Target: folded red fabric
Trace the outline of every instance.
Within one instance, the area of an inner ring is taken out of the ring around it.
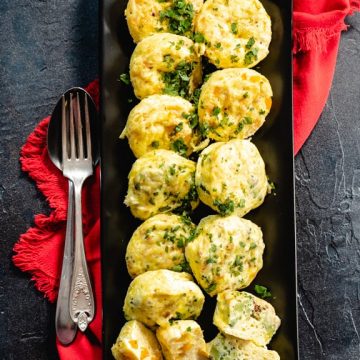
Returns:
[[[360,0],[294,0],[293,27],[293,88],[294,110],[294,152],[297,153],[308,137],[316,124],[327,100],[333,79],[341,31],[347,29],[344,19],[354,11],[360,9]]]
[[[56,300],[61,270],[61,265],[64,243],[67,209],[68,182],[50,160],[48,156],[46,144],[47,129],[50,116],[41,121],[35,130],[28,138],[20,153],[20,160],[23,171],[27,172],[47,199],[52,210],[50,215],[36,215],[34,227],[30,228],[26,233],[21,235],[19,241],[14,245],[13,263],[22,270],[30,272],[36,288],[43,293],[52,303]],[[100,253],[100,172],[98,167],[94,176],[88,179],[85,184],[82,196],[84,210],[83,215],[86,254],[95,295],[96,309],[96,315],[85,334],[78,332],[75,341],[69,346],[64,346],[57,342],[57,346],[60,358],[66,360],[86,359],[91,360],[97,360],[102,358],[101,340],[102,336],[102,303]],[[97,79],[85,87],[98,106],[99,100],[99,83]]]
[[[333,77],[341,30],[347,29],[344,20],[347,15],[360,8],[360,0],[294,0],[293,55],[294,75],[294,149],[296,153],[305,141],[318,120],[328,95]],[[52,210],[50,215],[36,215],[35,225],[22,235],[14,248],[13,262],[22,270],[30,272],[36,288],[43,293],[52,302],[56,300],[61,268],[61,260],[63,251],[67,203],[67,181],[49,159],[46,147],[46,136],[49,117],[46,117],[37,127],[21,150],[20,160],[23,171],[27,172],[47,199]],[[101,359],[101,310],[102,306],[101,291],[100,246],[100,225],[99,221],[100,203],[99,170],[97,168],[96,175],[87,181],[83,194],[84,208],[84,218],[85,248],[94,287],[97,309],[95,318],[85,334],[79,333],[71,346],[66,347],[57,342],[60,358],[66,360],[86,359],[91,360]],[[98,80],[88,85],[87,89],[98,105]]]

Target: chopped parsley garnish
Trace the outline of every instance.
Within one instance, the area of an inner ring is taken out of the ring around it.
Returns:
[[[183,125],[185,125],[181,122],[182,123],[177,124],[174,129],[172,133],[172,135],[174,135],[181,131],[183,129]]]
[[[164,55],[163,58],[163,62],[165,62],[168,68],[171,68],[173,63],[174,63],[174,59],[170,56],[172,55],[166,54],[168,55]]]
[[[166,72],[162,74],[162,79],[165,84],[165,89],[164,87],[163,93],[174,96],[178,95],[184,97],[188,97],[188,91],[189,87],[190,79],[193,69],[193,63],[188,63],[183,61],[178,64],[174,70],[170,72]]]
[[[120,74],[119,79],[122,82],[127,85],[131,84],[130,83],[130,77],[128,73],[122,73],[124,74]]]
[[[209,287],[205,289],[206,291],[206,292],[210,293],[214,291],[216,288],[216,283],[211,283]]]
[[[255,285],[254,288],[255,292],[262,298],[264,299],[266,298],[270,298],[272,295],[270,291],[264,286],[259,285]]]
[[[184,144],[184,140],[180,138],[181,139],[176,139],[175,141],[171,143],[171,149],[183,156],[186,156],[187,150],[188,149],[185,143]]]
[[[217,107],[214,107],[212,114],[212,115],[217,117],[220,113],[221,112],[220,108],[216,106]]]
[[[231,62],[234,63],[238,62],[239,61],[239,57],[236,55],[231,55],[230,58]]]
[[[259,111],[260,116],[261,115],[263,115],[267,112],[266,111],[262,109],[262,110]]]
[[[245,116],[243,120],[242,120],[244,124],[252,124],[253,122],[252,118],[247,116],[246,117]]]
[[[160,12],[160,22],[168,21],[169,31],[179,35],[183,35],[187,34],[191,31],[192,27],[192,23],[194,15],[194,9],[192,4],[187,2],[183,0],[174,0],[172,6]]]
[[[193,39],[195,43],[203,43],[205,42],[205,38],[203,34],[199,33],[195,33],[193,36]]]
[[[249,65],[253,63],[253,62],[257,60],[257,56],[258,50],[255,48],[246,53],[244,59],[244,63],[245,65]]]
[[[198,200],[198,195],[197,190],[195,184],[195,174],[193,174],[191,187],[187,195],[183,198],[181,206],[180,206],[176,209],[175,210],[176,213],[184,214],[184,212],[187,213],[192,210],[192,202],[194,202]],[[187,240],[190,241],[190,239]]]
[[[232,23],[231,26],[231,30],[233,34],[237,34],[238,32],[238,30],[237,23]]]
[[[189,122],[190,128],[193,129],[197,126],[199,121],[197,113],[193,112],[192,112],[188,114],[184,113],[183,112],[182,117],[188,120]]]
[[[248,41],[246,45],[245,44],[246,49],[250,49],[255,43],[255,40],[252,36]]]
[[[222,47],[220,46],[222,46],[220,42],[219,42],[215,44],[215,48],[219,48],[218,49]]]
[[[228,215],[234,212],[234,206],[235,208],[234,201],[230,200],[228,200],[224,203],[222,203],[218,200],[215,200],[213,203],[214,206],[216,206],[221,215]]]
[[[159,148],[159,141],[154,141],[151,143],[151,147],[156,149]]]

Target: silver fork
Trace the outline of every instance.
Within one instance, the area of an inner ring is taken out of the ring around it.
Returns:
[[[74,199],[75,229],[74,236],[75,240],[73,270],[72,276],[69,307],[71,318],[77,325],[81,331],[85,331],[89,323],[93,320],[95,312],[95,306],[93,293],[87,266],[83,240],[82,215],[81,193],[83,184],[86,179],[93,174],[92,153],[88,100],[86,93],[81,106],[79,93],[74,94],[70,93],[70,98],[66,99],[63,95],[62,102],[62,145],[63,175],[73,182],[74,188]],[[82,118],[85,118],[85,132],[83,129]],[[70,106],[65,106],[68,100]],[[66,109],[69,110],[67,114]]]

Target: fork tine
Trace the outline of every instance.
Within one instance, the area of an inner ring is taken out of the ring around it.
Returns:
[[[79,94],[77,91],[76,98],[76,103],[75,101],[76,107],[76,118],[77,134],[78,156],[81,160],[82,159],[84,158],[83,139],[82,125],[81,118],[80,101],[79,97]]]
[[[88,98],[87,94],[84,95],[85,99],[85,115],[86,133],[87,152],[87,157],[91,162],[92,160],[92,153],[91,136],[90,121],[89,117]]]
[[[67,125],[66,106],[66,102],[64,94],[62,97],[62,109],[61,113],[62,119],[61,121],[62,125],[62,137],[61,135],[62,141],[62,156],[63,164],[68,158],[67,139]]]
[[[75,142],[74,123],[73,102],[73,95],[74,94],[70,93],[70,112],[69,116],[70,128],[70,154],[71,159],[75,159],[76,157],[75,146]]]

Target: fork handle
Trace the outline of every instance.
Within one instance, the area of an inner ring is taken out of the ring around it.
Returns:
[[[70,315],[69,307],[70,293],[71,286],[73,265],[74,247],[74,235],[74,187],[72,181],[69,179],[67,220],[65,238],[64,250],[61,275],[56,308],[55,325],[57,337],[62,344],[66,345],[71,343],[75,337],[76,333],[77,327]]]
[[[86,261],[83,239],[82,216],[81,191],[82,189],[83,180],[74,181],[75,218],[75,246],[72,282],[70,296],[70,314],[73,321],[78,325],[79,329],[83,332],[85,331],[89,323],[93,320],[95,312],[95,307],[94,298]]]

